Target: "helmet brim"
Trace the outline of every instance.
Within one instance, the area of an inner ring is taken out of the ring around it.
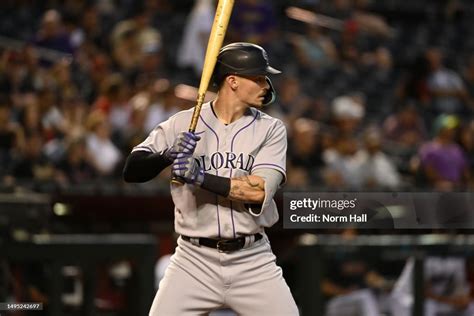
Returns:
[[[271,74],[276,75],[274,74],[279,74],[283,73],[281,71],[270,66],[267,66],[266,69],[266,74]]]
[[[238,74],[245,75],[274,75],[283,73],[279,70],[268,65],[264,68],[256,69],[252,69],[240,71],[233,72],[238,75],[240,75]]]

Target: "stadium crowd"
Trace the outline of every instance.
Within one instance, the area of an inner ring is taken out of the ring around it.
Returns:
[[[283,70],[283,75],[273,77],[278,96],[277,102],[265,110],[285,122],[288,132],[287,189],[354,190],[416,190],[471,191],[474,187],[474,2],[466,0],[422,0],[416,1],[372,0],[238,0],[235,4],[225,42],[248,41],[264,46],[274,66]],[[27,190],[50,193],[71,190],[91,193],[97,190],[131,190],[135,193],[168,189],[169,178],[165,175],[145,185],[124,184],[121,177],[124,160],[132,148],[143,140],[154,127],[178,111],[192,107],[195,101],[192,88],[198,85],[215,8],[214,0],[43,0],[6,0],[0,2],[0,192]],[[376,284],[383,289],[386,284],[363,262],[346,262],[343,257],[327,274],[334,279],[325,280],[322,291],[329,297],[338,296]],[[461,305],[466,309],[470,301],[463,298]],[[455,267],[456,271],[446,276],[445,281],[461,270]],[[315,19],[311,12],[320,14]]]
[[[349,0],[327,1],[278,1],[245,0],[236,2],[226,41],[251,41],[267,48],[273,63],[283,69],[284,75],[275,78],[279,99],[266,111],[286,122],[289,138],[288,163],[288,187],[294,189],[313,187],[358,190],[408,189],[465,190],[472,187],[471,177],[474,160],[474,64],[472,26],[473,6],[467,1],[430,1],[430,6],[422,6],[426,1],[407,2]],[[119,183],[124,157],[153,127],[179,110],[193,106],[193,96],[183,84],[197,87],[215,6],[211,0],[173,2],[168,0],[122,1],[69,1],[2,1],[0,12],[0,172],[2,188],[8,191],[19,187],[47,192],[104,179]],[[291,16],[292,5],[333,18],[330,23],[304,23]]]

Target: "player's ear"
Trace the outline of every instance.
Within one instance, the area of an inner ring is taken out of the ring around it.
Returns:
[[[236,86],[238,86],[237,77],[233,75],[230,75],[226,77],[226,80],[229,85],[233,91],[234,90],[238,87]]]

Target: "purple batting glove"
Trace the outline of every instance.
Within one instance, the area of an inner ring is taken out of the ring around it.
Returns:
[[[202,138],[194,133],[186,132],[181,132],[175,140],[171,148],[170,148],[165,152],[165,156],[166,156],[168,160],[173,161],[177,158],[178,154],[182,153],[187,156],[192,156],[197,145],[197,142]]]
[[[172,174],[177,177],[185,181],[186,183],[201,186],[204,180],[204,171],[199,165],[197,161],[194,157],[185,155],[184,153],[179,153],[173,163],[172,168]]]

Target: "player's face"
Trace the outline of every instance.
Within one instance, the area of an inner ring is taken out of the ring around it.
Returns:
[[[270,87],[264,75],[260,75],[256,76],[238,76],[238,88],[236,91],[237,96],[242,102],[254,107],[262,107],[265,95],[266,95]]]

